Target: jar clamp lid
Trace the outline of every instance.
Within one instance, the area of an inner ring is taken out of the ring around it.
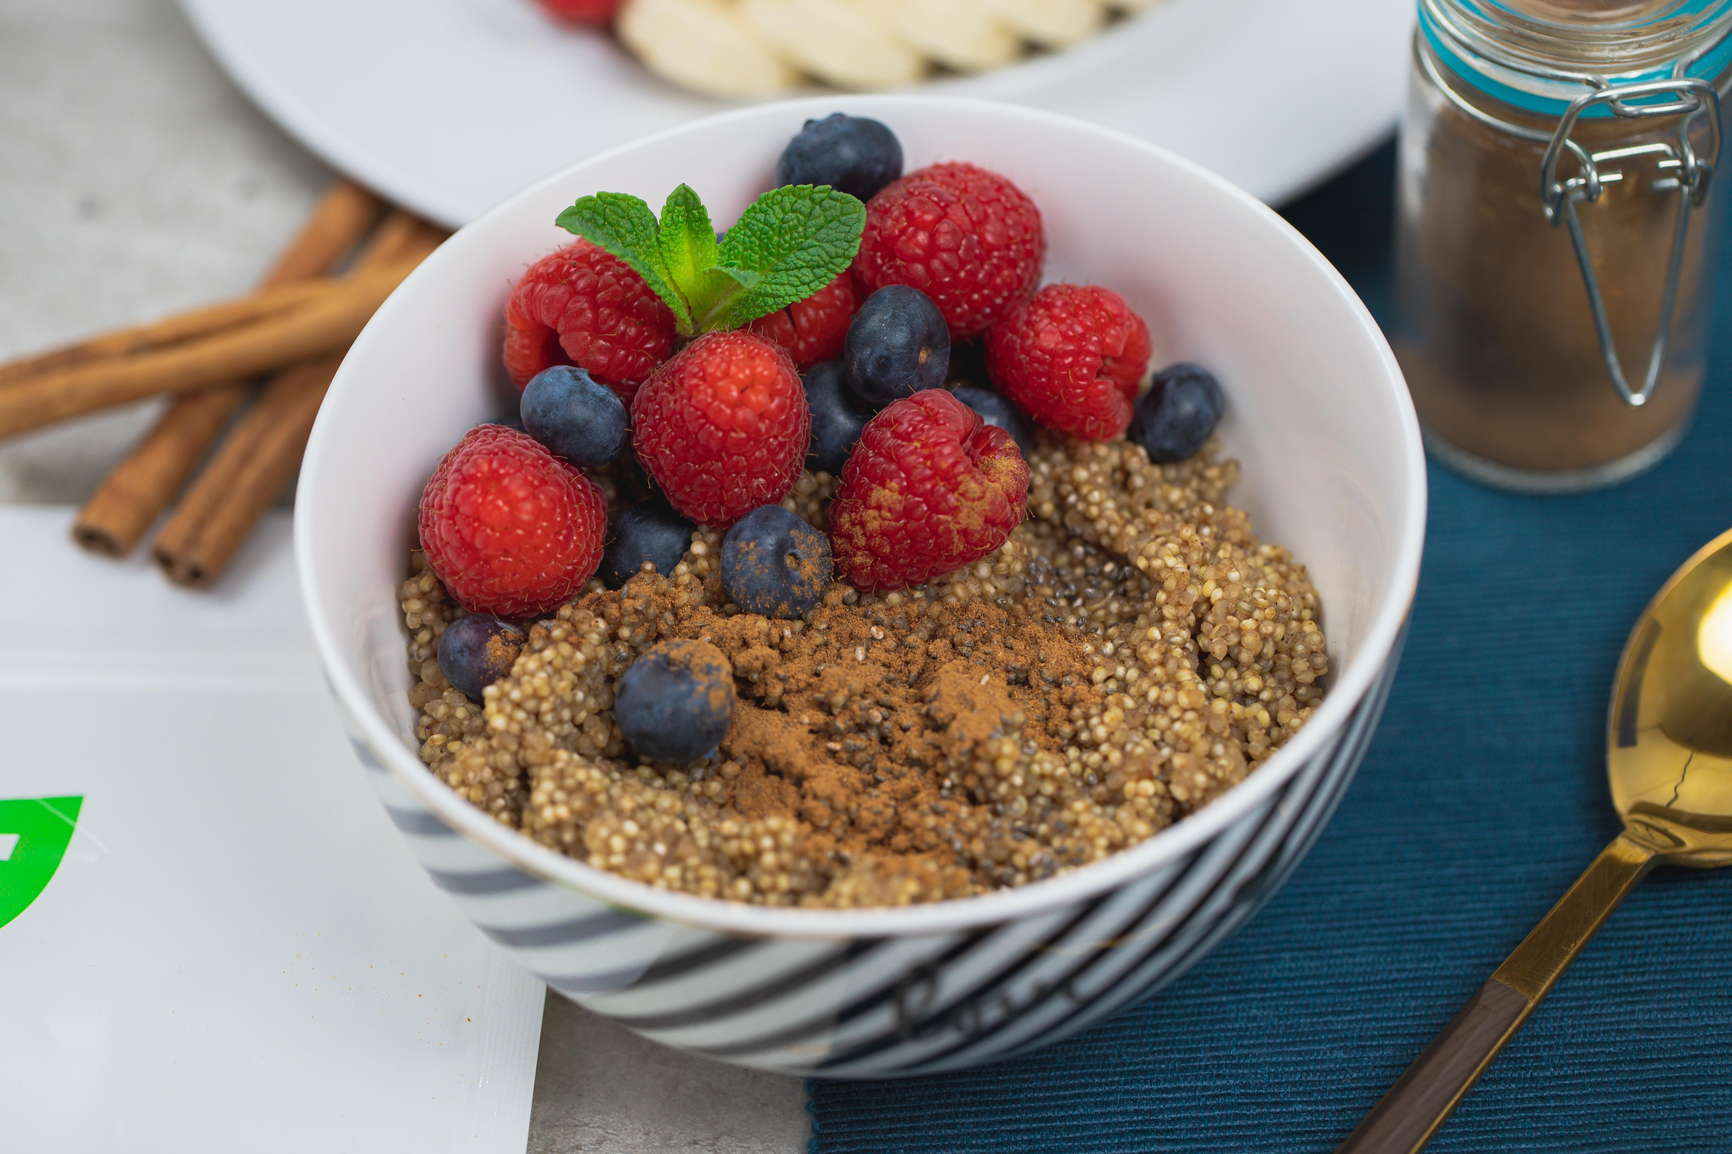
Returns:
[[[1419,34],[1432,51],[1420,57],[1431,81],[1462,112],[1504,133],[1546,144],[1539,172],[1540,205],[1549,224],[1566,228],[1574,250],[1607,372],[1620,397],[1632,407],[1646,404],[1658,383],[1665,363],[1693,209],[1704,201],[1721,148],[1721,107],[1716,80],[1732,62],[1732,4],[1727,0],[1681,0],[1672,15],[1695,20],[1695,45],[1654,67],[1589,71],[1565,63],[1547,64],[1528,53],[1487,51],[1488,39],[1469,17],[1487,0],[1420,0]],[[1651,185],[1656,192],[1679,194],[1679,207],[1672,232],[1655,337],[1639,384],[1633,384],[1618,350],[1578,210],[1580,203],[1598,201],[1605,187],[1629,179],[1638,163],[1650,163],[1660,174]],[[1581,122],[1616,119],[1634,122],[1672,118],[1676,123],[1672,138],[1591,150],[1574,135]],[[1538,118],[1557,117],[1551,132],[1495,115],[1464,95],[1462,85]],[[1573,171],[1564,175],[1565,160],[1573,162]],[[1509,14],[1494,2],[1491,10]]]

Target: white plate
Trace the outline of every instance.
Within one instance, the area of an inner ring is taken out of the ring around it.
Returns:
[[[461,225],[534,180],[592,154],[715,111],[723,104],[682,92],[652,77],[606,36],[555,27],[530,0],[182,0],[193,21],[228,72],[269,114],[335,165],[393,199],[449,226]],[[1190,157],[1273,203],[1289,198],[1360,154],[1392,125],[1401,101],[1412,0],[1169,0],[1082,45],[982,76],[936,81],[925,87],[949,94],[1023,102],[1124,129]]]

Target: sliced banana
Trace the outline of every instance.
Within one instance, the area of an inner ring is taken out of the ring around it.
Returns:
[[[1002,18],[1022,37],[1049,48],[1067,47],[1091,35],[1099,29],[1105,18],[1105,8],[1100,0],[986,0],[986,6]]]
[[[924,55],[882,26],[873,14],[848,0],[742,0],[740,11],[761,36],[798,67],[837,87],[877,89],[901,86],[919,80],[927,72]]]
[[[650,70],[672,82],[709,95],[732,98],[766,96],[789,90],[799,82],[799,74],[741,14],[736,4],[722,0],[631,0],[619,13],[615,26],[619,38]]]
[[[1028,43],[1062,50],[1100,30],[1110,12],[1136,13],[1162,0],[627,0],[615,23],[619,38],[654,72],[675,83],[717,97],[759,97],[785,92],[809,75],[841,88],[872,89],[898,87],[920,80],[933,62],[959,71],[986,71],[1016,62]]]
[[[1021,40],[1004,20],[995,15],[985,0],[854,0],[855,5],[871,12],[882,25],[937,63],[961,71],[986,71],[1014,62],[1021,54]]]

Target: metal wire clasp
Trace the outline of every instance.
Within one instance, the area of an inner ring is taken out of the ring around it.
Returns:
[[[1583,280],[1606,367],[1621,397],[1631,406],[1641,406],[1651,398],[1664,366],[1693,208],[1704,201],[1721,146],[1721,114],[1718,95],[1712,84],[1701,78],[1673,78],[1598,88],[1573,100],[1562,116],[1542,160],[1541,193],[1549,223],[1567,227]],[[1656,335],[1640,387],[1632,388],[1619,354],[1577,209],[1579,201],[1596,202],[1606,185],[1624,180],[1626,173],[1620,164],[1650,156],[1667,175],[1654,183],[1657,191],[1677,190],[1680,197]],[[1647,119],[1668,116],[1678,117],[1677,138],[1591,152],[1571,137],[1578,120],[1589,110],[1602,105],[1622,119]],[[1707,149],[1699,154],[1691,134],[1699,119],[1707,125]],[[1559,164],[1567,153],[1579,165],[1576,174],[1560,180]]]

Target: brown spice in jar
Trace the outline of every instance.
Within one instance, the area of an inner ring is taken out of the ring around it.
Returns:
[[[741,613],[720,592],[717,533],[701,532],[670,578],[644,573],[618,591],[592,588],[533,629],[515,668],[475,706],[445,684],[433,656],[439,632],[457,612],[424,566],[402,587],[423,759],[463,797],[557,851],[642,882],[711,897],[780,905],[884,907],[973,894],[1047,877],[1137,844],[1232,786],[1296,732],[1321,697],[1327,664],[1314,587],[1285,550],[1255,541],[1247,516],[1223,500],[1237,468],[1208,454],[1180,466],[1154,466],[1136,445],[1045,444],[1031,456],[1030,518],[995,555],[918,589],[867,597],[836,582],[803,621]],[[711,643],[732,666],[738,703],[718,756],[683,770],[635,763],[611,717],[613,685],[639,653],[671,638]],[[786,505],[821,528],[831,479],[806,475]]]
[[[1666,367],[1651,400],[1641,408],[1627,404],[1617,393],[1601,352],[1583,281],[1567,229],[1547,223],[1539,190],[1545,140],[1528,140],[1474,118],[1439,92],[1417,67],[1404,137],[1396,260],[1401,319],[1394,343],[1422,421],[1434,437],[1479,459],[1527,471],[1588,470],[1629,458],[1681,428],[1695,405],[1704,376],[1703,279],[1715,211],[1712,201],[1696,208],[1684,260]],[[1605,185],[1599,201],[1578,206],[1620,356],[1633,387],[1640,387],[1655,338],[1680,196],[1653,186],[1661,174],[1650,159],[1623,164],[1629,179]],[[1582,119],[1571,136],[1589,150],[1675,137],[1676,119],[1649,121]],[[1465,95],[1494,117],[1549,137],[1558,120],[1512,107],[1480,92]],[[1577,175],[1573,162],[1565,160],[1560,177]]]

